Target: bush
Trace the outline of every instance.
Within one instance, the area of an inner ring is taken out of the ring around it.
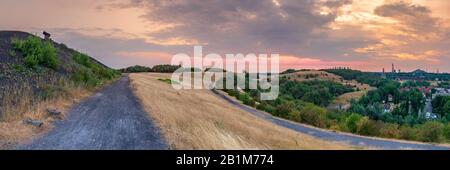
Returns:
[[[109,80],[117,76],[118,72],[109,68],[102,66],[99,64],[93,61],[90,57],[85,54],[79,53],[80,52],[76,52],[72,55],[72,59],[77,63],[83,66],[83,67],[78,68],[78,72],[77,70],[72,77],[73,80],[78,83],[83,83],[89,86],[95,86],[101,83],[101,81],[105,79]]]
[[[11,50],[8,52],[11,57],[16,57],[16,52],[13,50]]]
[[[57,51],[50,42],[43,42],[40,38],[32,36],[29,36],[27,39],[23,40],[14,39],[12,40],[12,44],[15,50],[20,51],[24,56],[24,60],[25,64],[29,67],[34,68],[39,65],[42,65],[49,68],[56,70],[58,66],[57,53]]]
[[[450,140],[450,124],[448,124],[444,127],[443,134],[443,135],[446,140]]]
[[[296,110],[292,110],[294,111],[289,112],[288,116],[289,120],[292,120],[297,122],[301,122],[301,115],[300,111]]]
[[[354,133],[358,132],[357,131],[358,124],[362,118],[362,116],[358,114],[354,113],[352,114],[348,117],[347,116],[346,122],[346,126],[350,132]]]
[[[400,130],[398,129],[398,125],[396,124],[388,123],[384,123],[381,129],[380,130],[380,135],[381,137],[390,138],[398,138],[400,135]]]
[[[72,59],[77,63],[80,64],[89,68],[91,68],[93,64],[90,59],[90,57],[85,54],[77,52],[76,52],[72,55]]]
[[[295,104],[291,101],[286,101],[288,102],[283,102],[280,104],[279,104],[276,106],[275,115],[281,117],[285,118],[288,117],[289,113],[295,108]]]
[[[380,128],[377,123],[377,122],[374,121],[369,119],[368,117],[363,117],[362,120],[361,118],[357,124],[357,128],[356,131],[358,134],[372,136],[378,136],[380,132],[379,129]]]
[[[234,89],[231,89],[227,90],[227,93],[231,96],[238,97],[239,95],[239,91]]]
[[[72,79],[74,82],[83,84],[90,87],[94,87],[100,84],[101,81],[95,76],[91,70],[87,69],[84,68],[79,70],[72,75]]]
[[[319,107],[311,103],[307,103],[300,111],[300,118],[301,122],[316,126],[317,127],[326,127],[328,126],[327,111],[326,109]]]
[[[435,121],[429,121],[419,126],[419,134],[420,138],[419,139],[424,142],[440,142],[443,140],[444,134],[444,126],[442,123]]]
[[[264,111],[272,114],[275,114],[276,108],[271,105],[267,105],[264,107]]]
[[[398,136],[402,139],[409,140],[417,140],[417,131],[416,129],[406,125],[404,125],[400,127],[400,136]]]

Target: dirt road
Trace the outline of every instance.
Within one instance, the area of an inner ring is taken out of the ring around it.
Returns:
[[[34,150],[47,149],[58,149],[107,150],[123,149],[127,150],[146,149],[167,149],[166,143],[161,137],[158,129],[149,119],[134,96],[129,86],[128,76],[123,76],[117,81],[98,92],[84,101],[72,107],[65,119],[56,123],[54,128],[45,135],[32,141],[31,143],[18,147],[18,149],[30,149]]]

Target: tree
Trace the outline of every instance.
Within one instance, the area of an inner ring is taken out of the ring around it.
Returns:
[[[443,109],[443,115],[445,116],[450,114],[450,100],[448,100],[444,106]]]
[[[438,114],[443,117],[447,117],[445,116],[450,113],[450,109],[449,111],[450,106],[447,106],[447,104],[450,100],[450,96],[436,96],[432,101],[433,112]],[[446,106],[448,107],[445,107]]]
[[[408,108],[408,114],[418,115],[418,114],[425,106],[425,99],[422,94],[422,93],[417,90],[418,89],[412,89],[414,90],[407,91],[402,94],[402,96],[404,99],[405,103]],[[412,109],[409,109],[410,108]]]
[[[355,113],[351,114],[348,118],[347,116],[346,122],[346,125],[350,132],[355,133],[357,130],[358,124],[360,120],[362,117],[361,115]]]

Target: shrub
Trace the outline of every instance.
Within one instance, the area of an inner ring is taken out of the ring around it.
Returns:
[[[13,50],[9,50],[9,52],[8,52],[11,57],[16,57],[16,52]]]
[[[101,81],[95,76],[91,70],[83,68],[79,70],[72,75],[72,79],[74,82],[83,84],[90,87],[94,87],[100,84]]]
[[[252,99],[248,94],[244,92],[245,93],[240,93],[236,90],[229,90],[228,93],[229,94],[232,96],[236,95],[237,99],[243,102],[243,104],[254,107],[256,104],[255,100]]]
[[[268,105],[266,103],[262,102],[256,106],[256,109],[261,110],[265,110],[265,107]]]
[[[360,120],[361,118],[362,120],[362,116],[358,114],[355,113],[351,114],[348,118],[347,116],[346,122],[346,126],[350,132],[355,133],[357,132],[357,127]]]
[[[292,110],[294,111],[289,112],[288,117],[289,119],[294,121],[301,122],[301,115],[300,111],[296,110]]]
[[[264,111],[272,114],[275,114],[276,108],[271,105],[267,105],[264,107]]]
[[[12,64],[12,68],[13,68],[15,72],[20,73],[21,73],[25,72],[25,68],[21,65],[17,64]]]
[[[231,96],[233,96],[238,97],[239,95],[239,91],[238,91],[234,89],[231,89],[227,90],[227,93]]]
[[[444,128],[443,132],[443,136],[444,136],[446,140],[450,140],[450,124],[447,124]]]
[[[91,67],[92,63],[89,58],[90,57],[85,54],[80,53],[78,52],[74,52],[76,53],[72,54],[72,58],[76,63],[80,64],[89,68]]]
[[[416,129],[406,125],[404,125],[400,127],[400,136],[398,136],[402,139],[409,140],[417,140],[417,131]]]
[[[378,136],[380,132],[379,129],[380,128],[377,123],[377,122],[374,121],[369,119],[368,117],[363,117],[362,120],[361,118],[357,124],[356,132],[359,134],[363,135],[374,136]]]
[[[24,56],[24,60],[25,64],[29,67],[34,68],[38,65],[42,65],[49,68],[56,70],[58,66],[57,56],[57,52],[56,50],[50,42],[43,42],[40,38],[32,36],[29,36],[27,39],[23,40],[13,39],[12,42],[14,49],[20,51]]]
[[[79,83],[83,83],[89,86],[95,86],[101,83],[102,80],[106,79],[110,80],[118,75],[118,72],[116,71],[103,66],[93,61],[90,57],[85,54],[79,53],[80,52],[76,52],[72,55],[72,59],[77,63],[85,67],[80,67],[77,72],[74,73],[73,78],[74,81]]]
[[[429,121],[419,126],[419,139],[424,142],[439,142],[443,140],[444,130],[444,126],[442,123],[435,121]]]
[[[288,102],[283,102],[280,104],[279,104],[276,106],[275,115],[278,116],[286,118],[291,111],[295,108],[295,104],[291,101],[286,101]]]
[[[305,123],[319,127],[327,127],[328,124],[327,119],[327,110],[323,108],[317,106],[311,103],[307,103],[300,111],[300,118],[301,122]]]
[[[381,137],[390,138],[398,138],[400,134],[400,129],[399,131],[398,126],[397,124],[387,123],[383,123],[382,128],[380,130],[380,135]]]

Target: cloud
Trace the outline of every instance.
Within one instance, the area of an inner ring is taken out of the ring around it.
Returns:
[[[51,32],[53,38],[90,54],[109,65],[117,68],[135,64],[154,65],[166,61],[158,55],[162,52],[171,54],[182,53],[191,53],[194,45],[203,45],[204,54],[209,53],[225,54],[230,53],[279,53],[283,56],[289,56],[300,60],[290,59],[293,67],[308,67],[307,61],[313,65],[327,67],[333,65],[359,67],[371,63],[370,70],[381,70],[382,66],[397,62],[407,68],[418,67],[422,65],[433,67],[450,68],[450,19],[448,11],[449,2],[444,0],[295,0],[160,0],[101,0],[93,2],[88,0],[70,1],[43,0],[38,2],[4,0],[0,9],[1,29],[17,29],[39,33],[46,30]],[[291,65],[288,61],[284,65]],[[360,69],[369,69],[367,66]],[[44,21],[41,16],[46,16]]]
[[[432,12],[430,9],[424,6],[413,4],[409,4],[405,2],[401,1],[402,2],[391,3],[393,4],[387,4],[377,7],[374,12],[376,14],[385,17],[389,17],[393,18],[411,28],[415,31],[421,32],[430,31],[434,31],[438,25],[438,19],[431,16]]]
[[[369,62],[365,61],[349,61],[327,60],[323,60],[309,57],[287,56],[280,56],[280,69],[283,70],[291,68],[295,68],[314,69],[330,68],[335,67],[349,67],[357,69],[366,69],[370,67],[373,67],[373,64]]]
[[[135,0],[119,6],[124,7],[142,7],[148,10],[142,17],[148,20],[148,21],[174,25],[174,27],[147,34],[155,39],[167,40],[176,39],[184,39],[201,44],[207,44],[208,48],[218,53],[239,52],[243,53],[261,51],[281,51],[286,53],[297,54],[301,53],[303,49],[308,47],[315,40],[327,38],[326,32],[329,24],[333,22],[337,14],[337,9],[343,5],[352,1],[302,1],[286,0],[270,1],[232,0],[222,1],[216,0],[204,1],[200,0],[184,1],[143,1]],[[325,15],[320,13],[321,7],[326,7],[329,12]],[[192,45],[192,43],[186,43],[186,45]]]
[[[443,20],[432,16],[432,10],[425,6],[416,4],[409,3],[401,1],[383,4],[375,8],[373,13],[381,18],[372,17],[379,21],[366,24],[368,28],[374,28],[373,35],[374,42],[362,47],[353,49],[354,52],[369,56],[373,59],[380,61],[413,61],[432,64],[446,59],[449,54],[447,49],[440,47],[445,44],[450,45],[444,37],[450,32],[448,28],[442,24]]]

